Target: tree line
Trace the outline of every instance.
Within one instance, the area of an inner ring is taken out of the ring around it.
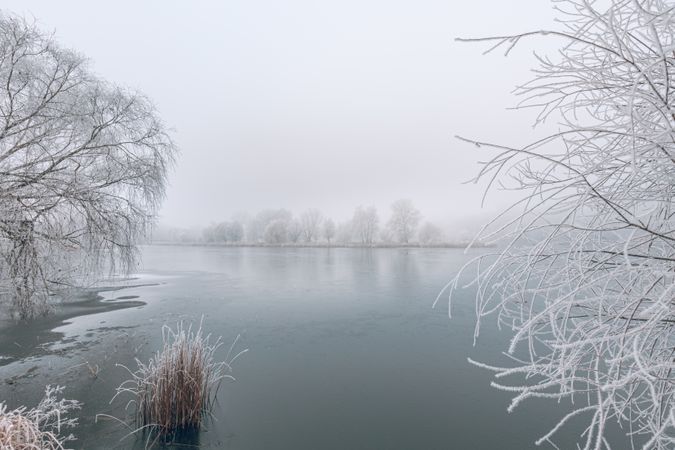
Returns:
[[[444,243],[446,238],[440,227],[428,221],[422,223],[423,216],[410,199],[401,199],[391,204],[389,218],[385,223],[381,220],[378,210],[373,206],[357,206],[349,220],[337,222],[315,208],[308,209],[297,216],[287,209],[268,209],[251,216],[240,215],[230,220],[210,225],[197,234],[187,235],[183,234],[163,235],[155,236],[156,240],[184,241],[189,242],[199,241],[211,244],[255,244],[278,245],[308,244],[325,245],[357,245],[370,246],[382,244],[391,244],[406,245],[411,244],[432,245]]]

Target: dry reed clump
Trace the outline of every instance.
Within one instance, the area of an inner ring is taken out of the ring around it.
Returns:
[[[135,397],[129,404],[135,403],[135,417],[137,430],[150,430],[158,433],[158,437],[166,437],[176,432],[199,429],[206,414],[210,413],[221,381],[226,378],[235,379],[230,373],[233,361],[248,350],[243,350],[230,359],[234,347],[239,337],[233,343],[226,357],[226,362],[215,362],[214,353],[222,345],[220,337],[211,344],[210,335],[204,336],[201,325],[195,332],[191,326],[187,328],[179,323],[175,331],[166,325],[162,327],[163,348],[154,355],[146,365],[137,359],[138,369],[133,372],[127,368],[132,377],[120,385],[115,396],[125,393],[130,393]]]
[[[73,400],[57,399],[64,387],[56,387],[46,386],[45,396],[35,408],[29,409],[23,406],[12,410],[8,409],[6,404],[0,402],[0,450],[65,450],[64,446],[67,442],[75,439],[72,434],[62,435],[62,428],[71,428],[77,425],[77,418],[67,418],[68,413],[81,407],[80,402]]]

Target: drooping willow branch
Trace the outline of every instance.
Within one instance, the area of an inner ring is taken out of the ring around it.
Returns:
[[[48,36],[26,21],[12,16],[0,15],[0,296],[10,299],[19,317],[30,317],[41,310],[54,287],[75,284],[85,276],[100,273],[102,269],[125,270],[133,266],[136,254],[136,241],[145,234],[164,195],[167,171],[173,160],[176,149],[152,103],[142,94],[117,87],[98,78],[89,71],[86,59],[72,51],[61,48]]]

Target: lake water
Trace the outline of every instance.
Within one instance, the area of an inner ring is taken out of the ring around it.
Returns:
[[[466,255],[458,249],[378,249],[238,248],[152,246],[143,248],[143,265],[137,277],[123,289],[100,292],[103,298],[60,307],[52,317],[28,326],[5,326],[0,336],[6,362],[0,370],[5,380],[0,393],[11,404],[34,402],[46,383],[67,385],[67,396],[85,402],[74,448],[92,449],[143,448],[144,442],[125,436],[129,430],[112,419],[102,417],[94,424],[96,413],[125,418],[125,397],[109,403],[125,372],[117,363],[133,366],[135,356],[145,360],[159,347],[162,324],[184,320],[196,323],[203,319],[205,331],[221,337],[229,344],[240,333],[239,349],[250,349],[234,365],[235,383],[225,382],[221,388],[213,419],[199,435],[186,437],[184,445],[171,448],[219,448],[245,450],[348,450],[526,449],[564,413],[557,405],[545,401],[526,404],[511,415],[506,412],[510,395],[490,388],[491,374],[467,363],[467,356],[491,363],[503,363],[504,335],[486,325],[475,348],[472,344],[475,316],[472,290],[457,293],[451,321],[447,316],[447,303],[431,308],[438,291],[475,252]],[[562,438],[560,448],[571,448],[573,440]],[[218,355],[224,358],[228,345]]]

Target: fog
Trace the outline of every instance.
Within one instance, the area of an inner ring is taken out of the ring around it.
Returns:
[[[486,158],[484,151],[453,139],[456,134],[512,144],[523,143],[531,139],[532,114],[505,110],[517,101],[509,94],[515,84],[528,80],[534,42],[524,42],[506,60],[500,51],[483,57],[486,46],[454,42],[454,37],[498,35],[548,27],[554,18],[550,2],[538,0],[465,2],[461,1],[293,1],[109,2],[9,0],[3,3],[5,10],[34,18],[43,29],[54,30],[58,41],[91,57],[93,70],[105,79],[143,91],[154,100],[181,150],[161,214],[162,224],[185,227],[203,225],[226,219],[239,212],[284,207],[296,212],[314,207],[339,220],[350,216],[357,205],[374,205],[383,212],[398,198],[411,198],[427,219],[448,223],[482,218],[506,203],[508,195],[495,193],[481,209],[482,185],[464,184],[478,169],[477,160]]]

